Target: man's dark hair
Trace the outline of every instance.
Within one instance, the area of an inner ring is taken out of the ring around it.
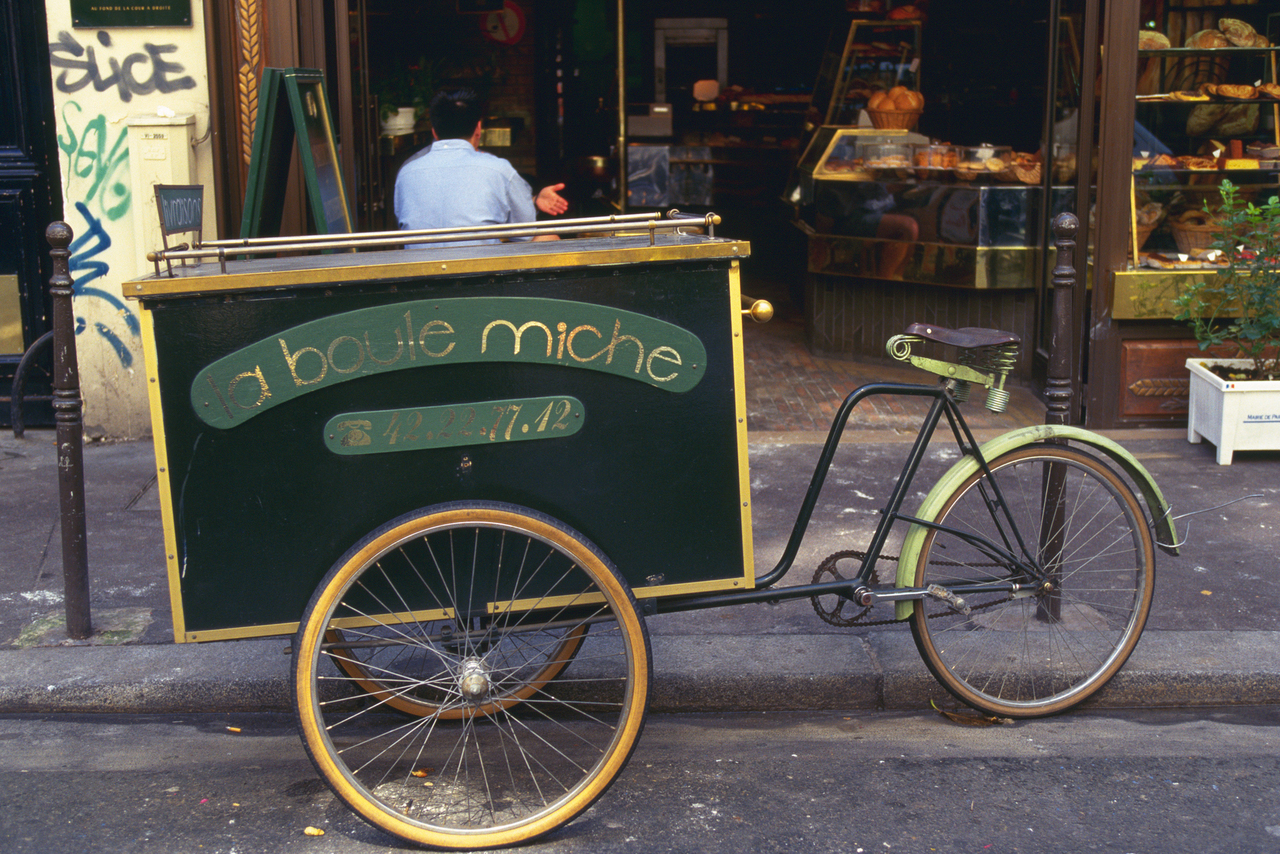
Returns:
[[[430,105],[432,127],[438,139],[469,139],[483,116],[483,107],[475,91],[469,88],[460,88],[451,90],[441,90],[433,98]]]

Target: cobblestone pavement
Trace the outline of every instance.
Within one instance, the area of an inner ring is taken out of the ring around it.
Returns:
[[[930,375],[912,367],[889,360],[825,358],[811,354],[805,344],[802,319],[782,312],[767,324],[744,323],[744,342],[748,429],[752,431],[827,431],[845,395],[862,384],[877,381],[931,383]],[[922,399],[878,397],[860,403],[850,420],[850,428],[887,429],[913,436],[928,403]],[[972,429],[1008,429],[1044,422],[1044,406],[1029,387],[1015,385],[1010,388],[1011,399],[1006,413],[994,414],[984,408],[980,391],[963,410]]]

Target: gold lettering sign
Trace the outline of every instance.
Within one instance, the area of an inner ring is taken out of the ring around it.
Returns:
[[[594,304],[542,298],[473,297],[418,301],[371,307],[334,315],[289,328],[242,348],[204,367],[191,385],[191,403],[199,418],[212,426],[225,429],[303,394],[362,376],[429,365],[488,362],[547,364],[604,372],[676,393],[691,390],[705,373],[706,352],[701,340],[685,329],[642,314]]]
[[[584,412],[583,403],[571,396],[486,401],[396,410],[345,412],[331,418],[325,427],[324,442],[331,452],[343,455],[361,455],[449,447],[470,446],[556,438],[573,435],[582,427]]]

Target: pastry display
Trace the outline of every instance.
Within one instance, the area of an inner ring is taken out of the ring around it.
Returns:
[[[1216,84],[1213,89],[1213,94],[1220,97],[1244,100],[1249,99],[1255,99],[1258,94],[1258,90],[1254,86],[1238,84],[1227,84]]]
[[[1280,145],[1268,142],[1255,142],[1245,146],[1244,157],[1255,159],[1259,160],[1259,168],[1274,168],[1280,165]]]
[[[954,145],[944,144],[922,144],[914,146],[913,162],[917,170],[917,177],[924,179],[936,179],[952,173],[958,163],[958,150]]]
[[[1176,159],[1180,168],[1191,170],[1198,170],[1203,171],[1216,169],[1216,162],[1213,158],[1200,156],[1181,156]]]

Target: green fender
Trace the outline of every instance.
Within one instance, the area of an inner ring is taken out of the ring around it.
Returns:
[[[1162,550],[1173,555],[1178,554],[1176,533],[1167,502],[1149,473],[1130,452],[1112,440],[1084,429],[1071,426],[1038,425],[1005,433],[982,445],[980,449],[983,458],[989,461],[1023,446],[1054,439],[1066,439],[1090,446],[1119,466],[1133,481],[1147,503],[1155,529],[1155,541]],[[963,481],[980,468],[974,455],[966,455],[942,476],[925,498],[916,514],[917,518],[934,522],[948,498]],[[914,586],[916,569],[920,552],[929,529],[917,524],[908,529],[899,558],[895,585],[900,588]],[[908,619],[913,611],[914,601],[896,603],[896,617],[900,620]]]

